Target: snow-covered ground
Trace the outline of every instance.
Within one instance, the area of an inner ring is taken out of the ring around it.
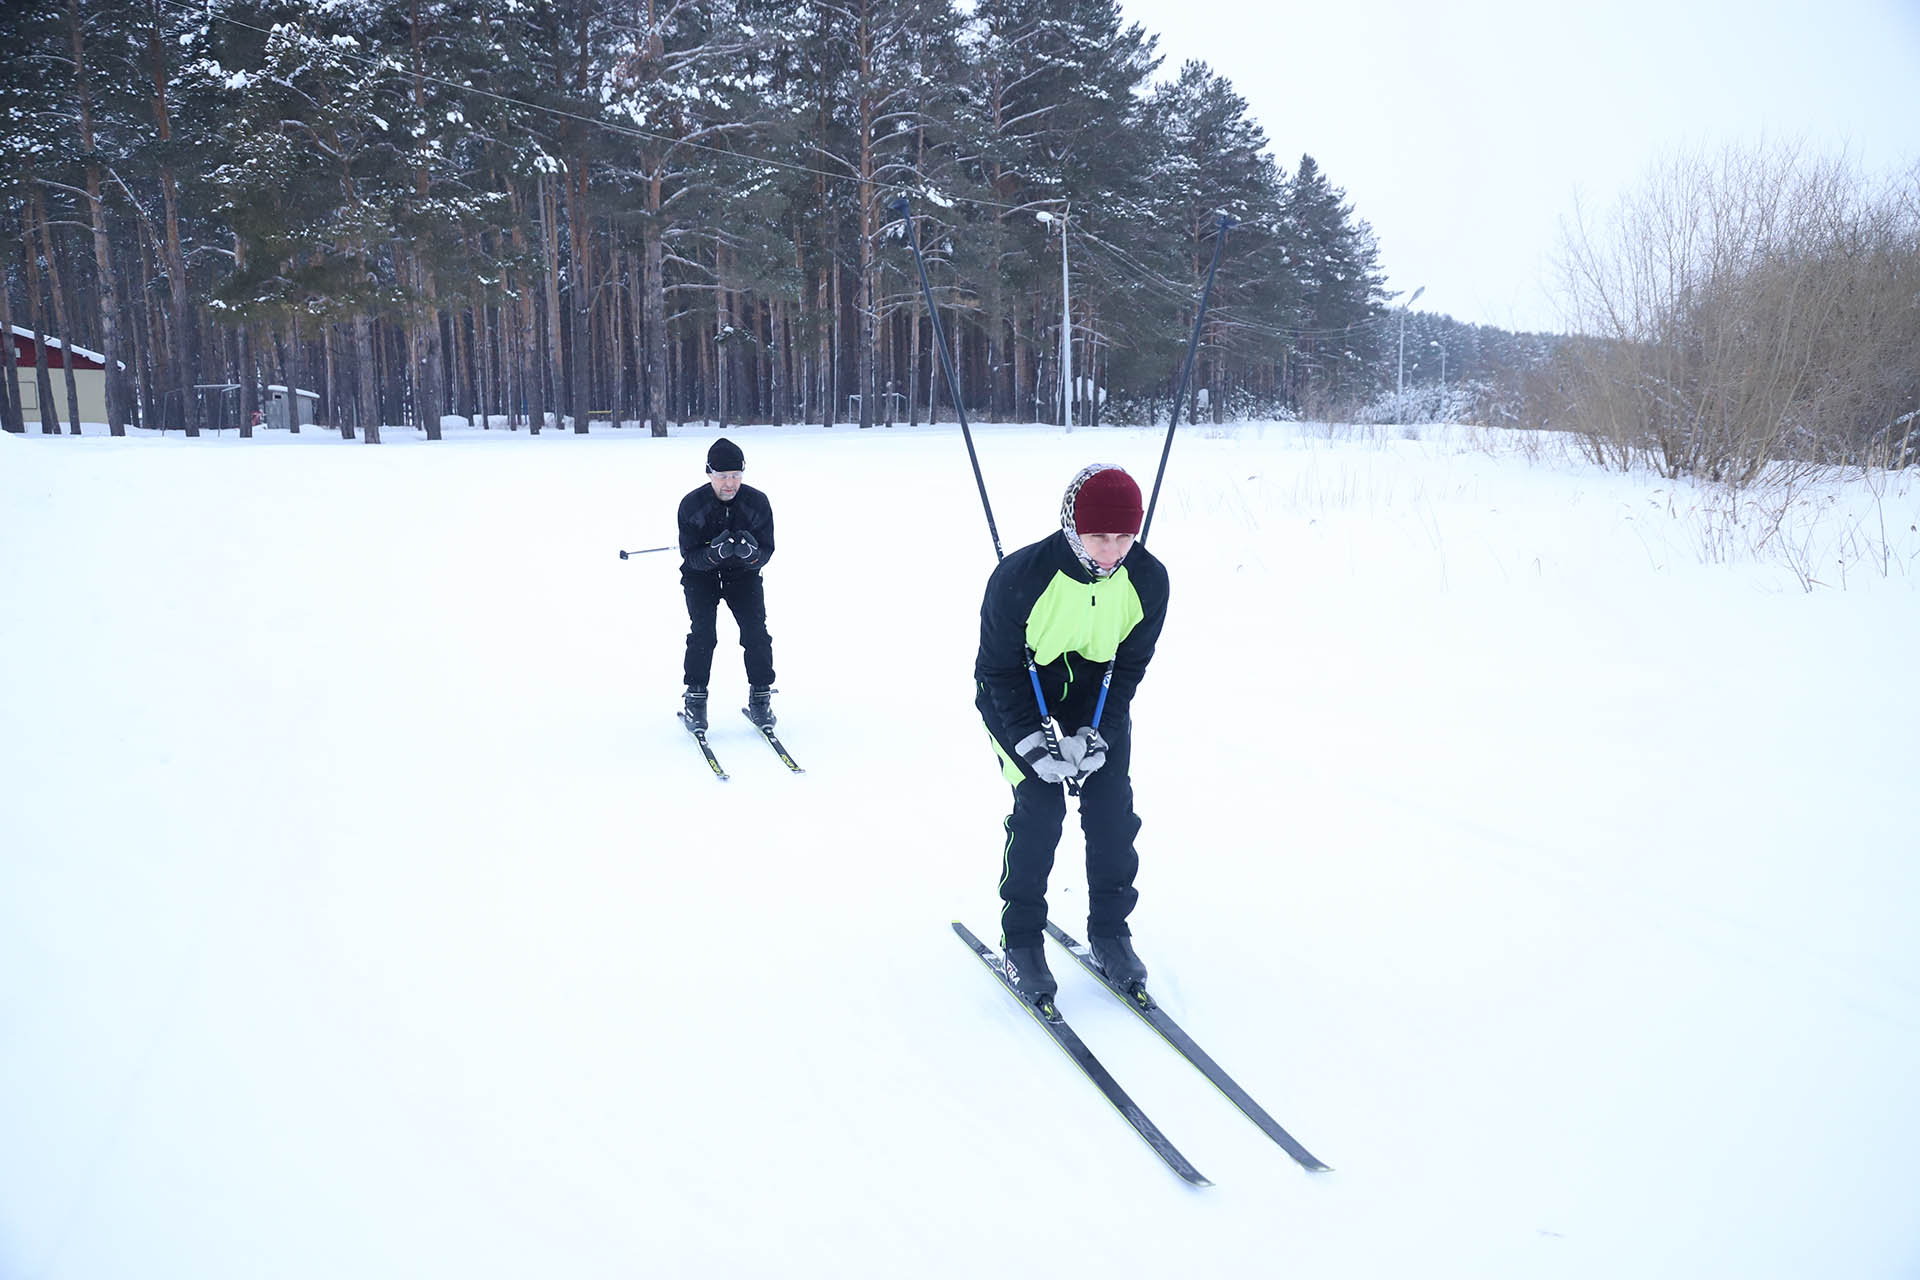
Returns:
[[[349,448],[321,432],[220,440],[0,437],[0,1276],[22,1280],[717,1276],[1911,1277],[1920,1274],[1920,821],[1915,820],[1920,478],[1837,481],[1784,512],[1497,446],[1475,433],[1253,424],[1181,431],[1150,537],[1175,590],[1163,644],[1135,705],[1143,873],[1134,933],[1161,1002],[1334,1172],[1307,1175],[1060,952],[1061,1007],[1136,1099],[1216,1186],[1197,1191],[1174,1179],[952,935],[953,918],[994,936],[1004,791],[971,704],[970,666],[991,545],[956,428],[733,430],[779,521],[767,586],[784,736],[809,773],[791,778],[736,713],[745,683],[724,611],[713,737],[735,780],[716,784],[673,717],[685,620],[671,555],[615,556],[665,542],[715,432],[474,433]],[[1006,548],[1048,533],[1064,483],[1086,461],[1119,461],[1150,482],[1160,432],[983,426],[974,434]],[[1077,933],[1084,902],[1071,826],[1054,883],[1055,916]]]

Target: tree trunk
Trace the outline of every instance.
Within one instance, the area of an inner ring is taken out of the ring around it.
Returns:
[[[493,337],[488,330],[486,297],[480,297],[480,305],[474,308],[474,405],[480,406],[480,429],[493,431]]]
[[[562,425],[567,409],[563,376],[555,376],[560,367],[561,337],[560,333],[561,311],[559,286],[558,213],[555,181],[551,175],[543,175],[536,180],[539,210],[540,249],[544,266],[541,285],[544,314],[539,326],[541,375],[546,381],[546,398],[553,414],[552,425],[557,429]]]
[[[193,399],[196,363],[189,314],[187,269],[179,228],[179,200],[177,180],[171,164],[163,162],[158,168],[163,203],[165,235],[163,252],[171,302],[172,324],[170,366],[181,403],[182,423],[189,438],[198,436],[198,417]],[[148,32],[153,94],[151,102],[158,140],[163,154],[172,138],[167,93],[169,75],[165,57],[160,0],[152,0],[152,21]]]
[[[241,325],[238,335],[240,345],[238,379],[240,386],[240,404],[239,433],[242,438],[252,438],[255,415],[258,411],[257,380],[254,369],[253,326],[249,323]]]
[[[436,280],[430,268],[416,258],[416,269],[426,305],[409,332],[409,343],[414,348],[412,366],[418,375],[421,412],[428,441],[442,440],[441,418],[444,400],[444,366]]]
[[[43,435],[58,435],[61,431],[48,363],[48,334],[45,328],[43,290],[35,241],[32,209],[30,202],[22,211],[21,238],[26,257],[29,310],[35,345],[35,382]]]
[[[858,239],[856,255],[857,271],[854,301],[857,312],[855,340],[858,344],[856,376],[860,398],[859,426],[866,430],[875,422],[874,401],[877,390],[877,342],[874,290],[874,141],[876,106],[873,84],[873,53],[874,33],[869,5],[861,3],[856,40],[859,58],[858,143]]]
[[[627,306],[630,347],[622,353],[623,364],[629,357],[633,364],[632,387],[630,398],[637,425],[647,425],[649,421],[649,392],[647,366],[648,339],[645,329],[644,267],[645,254],[643,245],[637,255],[630,251],[628,257],[628,277]]]
[[[1214,424],[1218,425],[1224,422],[1225,377],[1224,364],[1217,338],[1217,334],[1213,334],[1213,349],[1208,358],[1209,406]]]
[[[827,364],[826,398],[827,412],[825,425],[831,427],[838,419],[840,388],[840,363],[845,349],[841,337],[844,308],[842,271],[837,260],[830,258],[828,270],[831,284],[831,315],[827,331],[829,344]]]
[[[608,311],[608,354],[613,382],[611,407],[612,425],[617,428],[623,425],[628,396],[625,328],[631,309],[632,287],[631,254],[624,250],[616,248],[613,252],[613,277],[621,287],[610,296]],[[610,222],[607,233],[611,244],[614,232]]]
[[[539,369],[538,313],[533,282],[519,274],[512,278],[517,285],[513,291],[518,307],[518,335],[521,348],[521,382],[530,434],[537,435],[545,424],[546,407],[545,390]],[[508,190],[515,216],[511,234],[514,261],[526,261],[525,221],[519,188],[509,181]]]
[[[63,347],[63,370],[71,434],[83,434],[78,398],[73,335],[76,327],[68,324],[65,293],[49,224],[45,211],[42,189],[36,185],[33,189],[32,203],[42,249],[46,262],[55,326],[61,335]]]
[[[652,165],[647,191],[647,210],[643,225],[643,273],[642,296],[644,311],[642,340],[645,353],[644,375],[647,419],[651,435],[663,438],[667,433],[667,392],[668,338],[665,321],[662,210],[662,163],[656,163]]]
[[[591,299],[588,225],[586,207],[587,169],[584,157],[576,155],[571,165],[568,196],[570,247],[568,279],[568,318],[570,342],[569,397],[574,418],[573,429],[576,434],[585,434],[589,429],[590,397],[590,350],[588,334]]]
[[[379,407],[377,393],[372,320],[362,309],[354,315],[351,326],[354,347],[353,351],[357,384],[356,410],[366,444],[381,443]],[[367,267],[361,262],[360,270],[363,274]]]
[[[15,409],[18,391],[17,378],[10,360],[0,364],[0,373],[5,374],[0,380],[0,431],[14,432]],[[14,342],[10,322],[3,318],[10,308],[0,305],[0,338],[9,354],[14,349]],[[0,288],[0,294],[5,294],[6,290]]]
[[[0,336],[0,368],[4,369],[6,400],[3,415],[0,415],[0,428],[15,434],[24,434],[24,416],[18,378],[18,365],[11,307],[11,290],[3,286],[8,272],[0,265]]]
[[[724,430],[729,427],[733,404],[731,367],[734,362],[734,345],[732,299],[727,286],[728,263],[724,244],[715,244],[716,289],[715,293],[716,315],[714,352],[715,376],[715,406],[719,429]]]
[[[960,399],[954,406],[957,420],[964,419],[967,390],[965,355],[967,345],[964,339],[964,330],[959,318],[956,314],[952,341],[954,349],[955,377]]]
[[[136,311],[142,416],[146,426],[164,431],[168,422],[163,388],[167,377],[162,314],[156,288],[155,238],[151,235],[136,236],[135,257],[140,275],[137,289],[129,279],[128,299],[141,299]]]
[[[101,330],[102,352],[105,358],[104,388],[109,430],[114,437],[126,435],[126,389],[118,299],[103,209],[101,174],[96,155],[90,83],[85,54],[79,0],[68,0],[68,10],[73,50],[73,62],[80,113],[80,142],[86,182]]]
[[[695,357],[695,374],[693,386],[698,397],[698,406],[703,427],[711,425],[712,400],[707,391],[713,384],[713,371],[715,344],[708,339],[703,318],[694,317],[691,322],[692,336]]]
[[[786,302],[782,298],[769,301],[769,415],[772,426],[782,426],[789,407],[789,371],[787,367],[787,343]]]
[[[919,390],[920,365],[919,361],[921,318],[920,304],[914,304],[908,320],[907,359],[907,388],[908,424],[916,426],[920,423]]]
[[[298,434],[301,426],[301,400],[299,394],[305,372],[298,311],[294,311],[291,319],[289,353],[285,360],[285,388],[289,407],[287,417],[290,434]]]
[[[331,414],[335,420],[342,441],[356,440],[355,429],[357,418],[352,396],[342,396],[340,361],[336,352],[335,333],[336,325],[329,323],[323,326],[323,354],[326,390],[331,406]]]
[[[820,402],[820,422],[823,427],[831,427],[834,421],[833,404],[833,368],[831,334],[834,326],[835,294],[830,285],[831,259],[822,271],[817,294],[816,313],[820,321],[817,358],[818,366],[815,384]]]
[[[1023,317],[1031,324],[1029,300],[1018,302],[1010,309],[1009,326],[1013,355],[1013,392],[1009,407],[1013,421],[1036,422],[1040,420],[1033,399],[1037,381],[1033,364],[1034,332],[1030,329],[1024,338],[1020,330]]]
[[[477,388],[473,378],[470,360],[471,341],[468,335],[470,308],[463,306],[450,314],[451,354],[452,366],[450,371],[455,391],[455,412],[468,420],[470,426],[478,427]]]
[[[442,439],[440,421],[443,390],[441,336],[438,320],[437,285],[431,268],[419,254],[413,254],[414,271],[424,306],[424,316],[418,310],[408,329],[409,380],[415,382],[417,413],[430,441]],[[412,0],[409,23],[409,34],[413,65],[413,100],[418,117],[424,120],[426,109],[425,83],[427,78],[426,33],[422,23],[421,0]],[[415,165],[414,173],[415,198],[424,206],[431,198],[431,178],[426,165]]]

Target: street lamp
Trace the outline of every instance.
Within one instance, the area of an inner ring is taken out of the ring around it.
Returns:
[[[1060,345],[1061,397],[1063,426],[1069,431],[1072,427],[1071,412],[1072,364],[1069,279],[1068,273],[1067,242],[1068,222],[1064,213],[1058,217],[1062,243],[1062,315]],[[1055,215],[1042,211],[1036,214],[1037,220],[1044,224],[1056,221]]]
[[[1402,306],[1399,340],[1399,371],[1397,377],[1397,396],[1404,394],[1404,350],[1405,328],[1407,313],[1411,306],[1424,292],[1424,286],[1419,286]]]

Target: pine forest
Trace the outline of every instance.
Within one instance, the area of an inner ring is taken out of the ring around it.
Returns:
[[[1217,235],[1230,222],[1190,384],[1189,412],[1205,416],[1325,412],[1395,386],[1403,300],[1389,297],[1372,229],[1310,154],[1285,168],[1232,84],[1200,62],[1163,70],[1153,34],[1124,21],[1114,0],[468,0],[30,0],[0,13],[0,247],[5,254],[4,324],[103,354],[110,430],[251,428],[267,387],[312,389],[319,421],[375,443],[384,423],[437,436],[447,414],[505,430],[743,422],[872,426],[950,420],[954,414],[898,201],[907,201],[967,414],[985,421],[1164,422]],[[1524,366],[1545,340],[1418,314],[1419,380],[1488,378]],[[40,430],[75,426],[58,368],[41,369]],[[7,343],[5,425],[26,430]]]

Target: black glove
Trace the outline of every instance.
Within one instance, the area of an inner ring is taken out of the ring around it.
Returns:
[[[711,569],[720,567],[731,553],[730,534],[723,532],[712,539],[700,552],[703,567]]]
[[[749,531],[737,531],[732,536],[733,555],[737,558],[743,560],[750,559],[757,554],[759,547],[757,541]]]

